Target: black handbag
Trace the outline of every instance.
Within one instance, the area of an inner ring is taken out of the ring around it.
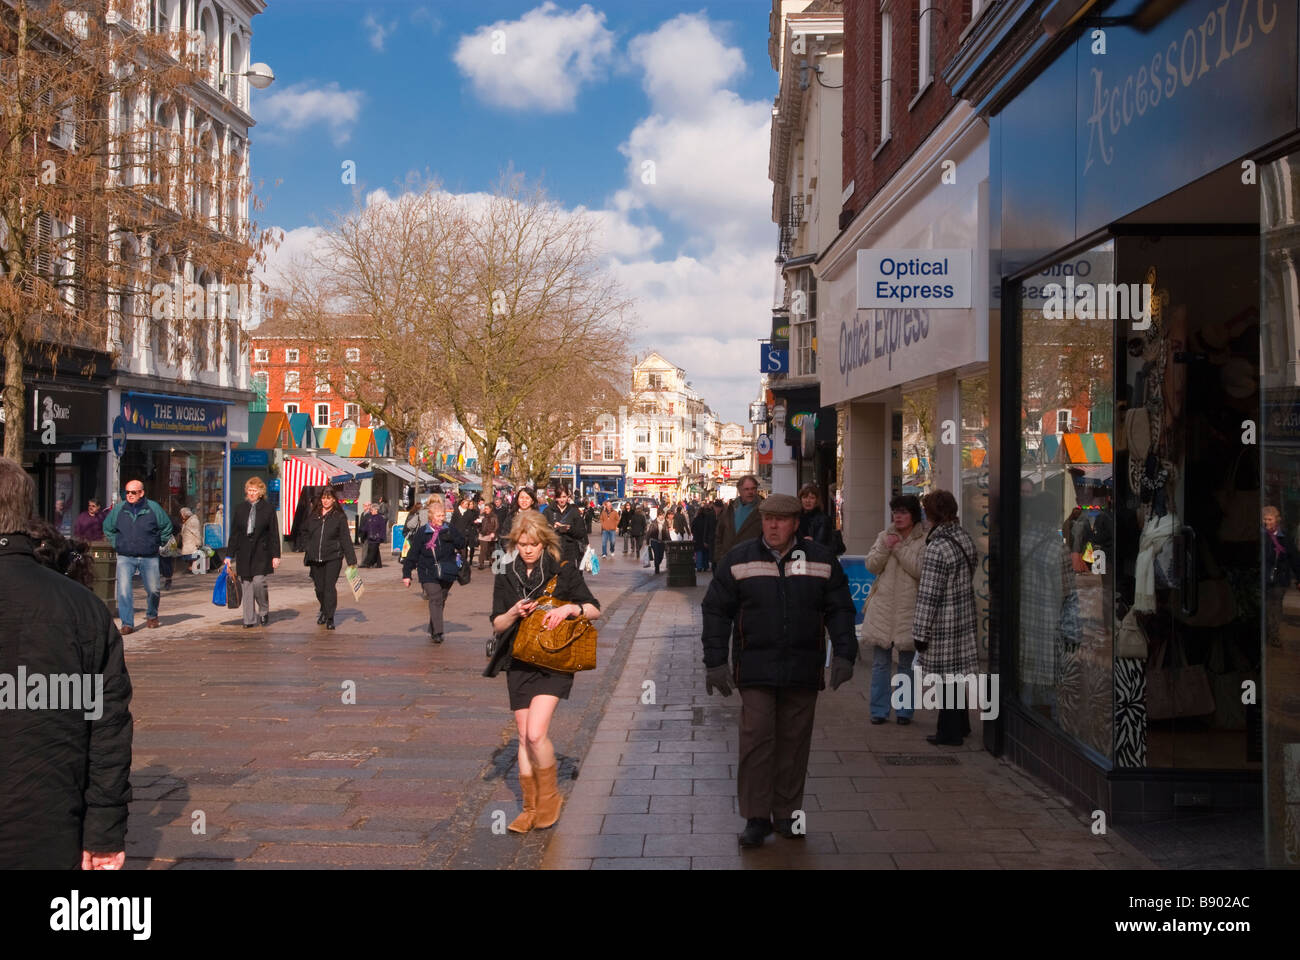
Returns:
[[[457,575],[457,583],[461,585],[470,585],[472,574],[472,568],[470,563],[458,552],[457,560],[461,565]]]
[[[233,562],[226,567],[224,572],[227,579],[227,599],[226,604],[228,609],[239,609],[242,604],[242,582],[236,574],[235,566]]]

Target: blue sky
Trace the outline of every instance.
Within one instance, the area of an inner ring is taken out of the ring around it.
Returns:
[[[274,262],[279,269],[310,245],[318,227],[353,204],[352,188],[341,182],[341,163],[355,161],[359,187],[396,194],[408,173],[429,173],[455,194],[489,190],[507,166],[541,182],[567,208],[585,207],[603,220],[610,267],[637,305],[639,352],[654,348],[682,367],[710,404],[726,419],[740,419],[757,389],[758,345],[770,307],[776,234],[770,220],[771,186],[767,179],[767,125],[777,81],[766,56],[768,4],[761,0],[726,0],[709,4],[618,0],[604,3],[494,2],[475,4],[388,0],[269,0],[267,11],[253,20],[253,60],[268,62],[278,78],[269,90],[254,93],[253,182],[267,208],[255,215],[261,225],[283,228],[289,236]],[[646,185],[639,175],[647,159],[655,163],[655,183]]]

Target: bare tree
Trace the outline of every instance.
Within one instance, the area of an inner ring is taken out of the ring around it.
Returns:
[[[249,264],[259,257],[266,240],[249,243],[255,227],[243,222],[243,163],[217,154],[202,131],[183,131],[167,110],[183,104],[194,85],[212,77],[218,66],[188,37],[150,32],[141,20],[147,5],[111,0],[6,0],[0,4],[0,88],[4,101],[0,146],[0,331],[4,344],[4,455],[20,460],[25,442],[24,366],[31,361],[54,368],[73,349],[112,354],[128,350],[137,336],[161,341],[173,361],[200,349],[206,356],[212,320],[225,326],[217,332],[217,349],[238,343],[238,317],[228,308],[232,282],[246,303]],[[167,255],[186,265],[182,272],[163,262]]]

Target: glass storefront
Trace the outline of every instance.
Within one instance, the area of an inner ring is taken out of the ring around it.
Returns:
[[[226,444],[220,442],[148,440],[129,439],[121,459],[120,474],[123,480],[140,478],[143,482],[147,496],[159,503],[172,518],[178,518],[181,507],[188,507],[198,515],[202,524],[224,524]]]
[[[990,432],[987,374],[959,381],[961,463],[960,520],[976,546],[980,560],[974,579],[980,660],[987,668],[990,646],[990,555],[989,548],[990,526],[989,489],[991,463],[989,459]]]
[[[906,494],[924,495],[932,489],[934,472],[933,466],[935,446],[938,439],[937,428],[937,402],[938,390],[934,387],[927,387],[905,393],[902,400],[902,445],[901,454],[902,492]]]

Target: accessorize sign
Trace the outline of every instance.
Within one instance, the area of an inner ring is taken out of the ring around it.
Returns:
[[[972,300],[971,284],[972,252],[968,249],[901,250],[867,249],[857,251],[857,309],[891,309],[970,308]]]
[[[227,410],[225,404],[201,401],[146,396],[128,393],[122,397],[122,414],[130,434],[191,434],[210,437],[225,437],[227,433]]]

